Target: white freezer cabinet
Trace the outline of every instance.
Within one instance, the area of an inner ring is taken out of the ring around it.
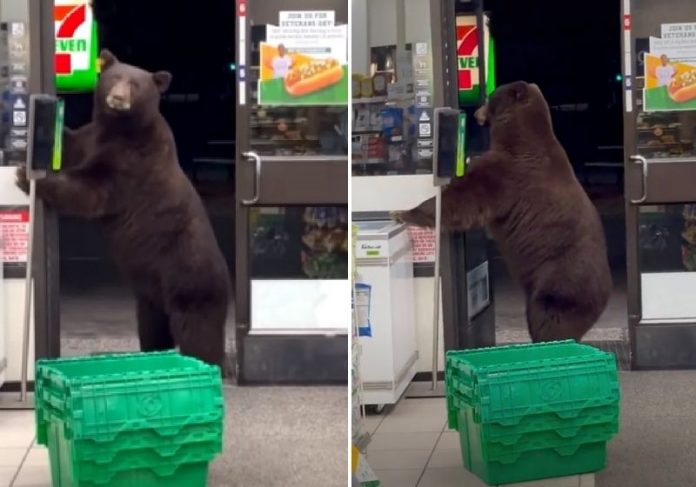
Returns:
[[[355,304],[359,331],[361,380],[363,385],[363,405],[376,405],[380,409],[385,405],[397,402],[415,376],[418,357],[415,317],[414,278],[411,244],[406,225],[389,221],[363,221],[354,223],[359,227],[355,254],[357,273]]]

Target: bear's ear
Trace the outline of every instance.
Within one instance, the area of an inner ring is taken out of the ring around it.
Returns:
[[[166,92],[170,85],[172,78],[171,72],[163,71],[160,71],[153,73],[153,79],[155,84],[161,93]]]
[[[100,58],[103,71],[107,69],[118,61],[117,57],[107,49],[103,49],[100,53]]]
[[[517,101],[521,101],[527,98],[529,91],[529,86],[526,82],[522,81],[517,81],[513,86],[513,90],[514,96]]]

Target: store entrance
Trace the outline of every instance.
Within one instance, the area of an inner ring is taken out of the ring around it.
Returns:
[[[236,209],[236,310],[239,380],[244,383],[346,383],[348,374],[348,336],[350,312],[348,270],[348,125],[348,0],[265,0],[261,2],[238,1],[238,74],[236,120],[237,124]]]
[[[696,258],[696,136],[696,99],[693,95],[696,69],[696,6],[693,2],[672,0],[668,2],[643,1],[624,1],[624,69],[627,79],[635,78],[635,84],[627,85],[624,120],[624,138],[627,157],[626,200],[628,271],[628,298],[633,366],[641,369],[696,368]]]
[[[208,2],[205,9],[186,9],[186,15],[181,15],[182,2],[174,2],[163,8],[161,2],[149,2],[96,0],[89,2],[56,0],[42,3],[47,8],[73,7],[82,3],[93,5],[92,14],[86,18],[96,24],[98,48],[108,48],[122,61],[151,71],[166,70],[173,74],[172,84],[161,100],[161,111],[174,132],[180,164],[203,200],[231,272],[234,268],[234,50],[234,3],[221,1]],[[58,221],[60,285],[60,351],[61,356],[81,355],[102,351],[137,350],[139,346],[135,326],[134,302],[130,290],[114,267],[97,226],[84,220],[61,216]],[[90,85],[58,83],[57,94],[66,101],[66,126],[76,128],[90,121],[93,99]],[[228,351],[234,351],[232,308],[228,320]],[[47,63],[45,70],[54,70],[54,63]]]
[[[167,70],[173,73],[173,81],[161,104],[161,111],[172,128],[176,141],[180,163],[204,201],[230,270],[234,270],[234,197],[235,193],[234,114],[234,56],[235,8],[233,2],[216,1],[182,15],[179,2],[169,3],[165,9],[157,2],[90,0],[5,0],[0,4],[3,24],[0,35],[5,39],[0,55],[3,100],[14,100],[36,93],[56,94],[65,101],[65,123],[73,129],[90,121],[94,85],[97,78],[97,55],[100,48],[108,48],[122,61],[151,71]],[[129,288],[116,271],[107,252],[98,227],[93,223],[57,215],[39,201],[37,205],[34,264],[35,294],[35,324],[29,362],[31,367],[34,358],[83,355],[95,353],[138,350],[134,300]],[[10,341],[8,346],[9,382],[17,379],[22,326],[20,277],[24,274],[20,255],[5,277],[5,290],[12,305],[5,307],[3,319]],[[24,164],[27,153],[20,150],[21,134],[12,124],[12,108],[3,102],[2,137],[3,165]],[[12,22],[22,23],[30,37],[29,42],[7,39]],[[227,347],[230,359],[234,360],[234,312],[228,314]],[[8,166],[4,170],[3,196],[14,190],[14,169]],[[24,47],[20,61],[12,60],[18,56],[6,50],[6,46]],[[25,210],[25,202],[7,209],[16,213]],[[22,235],[23,227],[18,226],[12,235]]]
[[[626,260],[627,256],[626,215],[624,200],[623,108],[624,90],[621,60],[621,37],[620,6],[618,2],[594,2],[592,9],[580,4],[571,5],[545,0],[534,2],[511,2],[503,0],[484,0],[483,5],[490,19],[490,33],[495,42],[495,70],[498,85],[518,80],[533,82],[540,86],[551,108],[555,133],[567,152],[579,180],[600,212],[606,236],[615,289],[607,309],[598,323],[584,340],[617,353],[621,366],[628,367],[630,363],[628,321],[626,309],[627,291]],[[528,341],[523,294],[509,276],[501,260],[495,256],[492,267],[496,301],[497,343]],[[466,13],[466,2],[457,2],[459,15]]]

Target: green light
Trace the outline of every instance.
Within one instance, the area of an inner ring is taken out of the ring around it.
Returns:
[[[236,64],[234,63],[230,63],[229,66],[230,71],[235,71],[236,69]]]
[[[622,74],[618,74],[615,76],[615,80],[618,82],[624,81],[623,80],[623,76]]]

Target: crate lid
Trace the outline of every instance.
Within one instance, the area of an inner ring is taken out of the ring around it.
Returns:
[[[116,436],[132,431],[155,429],[164,436],[174,434],[186,425],[206,423],[221,423],[225,414],[220,369],[196,359],[184,356],[174,351],[165,352],[113,354],[97,356],[38,361],[36,376],[36,417],[39,442],[43,444],[46,438],[45,430],[49,421],[63,422],[68,437],[72,439],[93,439],[97,441],[112,441]]]
[[[569,340],[570,341],[504,346],[481,349],[447,352],[446,380],[450,426],[456,427],[456,411],[462,404],[474,408],[476,416],[481,422],[509,422],[530,414],[555,413],[573,416],[585,408],[607,405],[618,405],[620,397],[616,359],[613,354]]]

